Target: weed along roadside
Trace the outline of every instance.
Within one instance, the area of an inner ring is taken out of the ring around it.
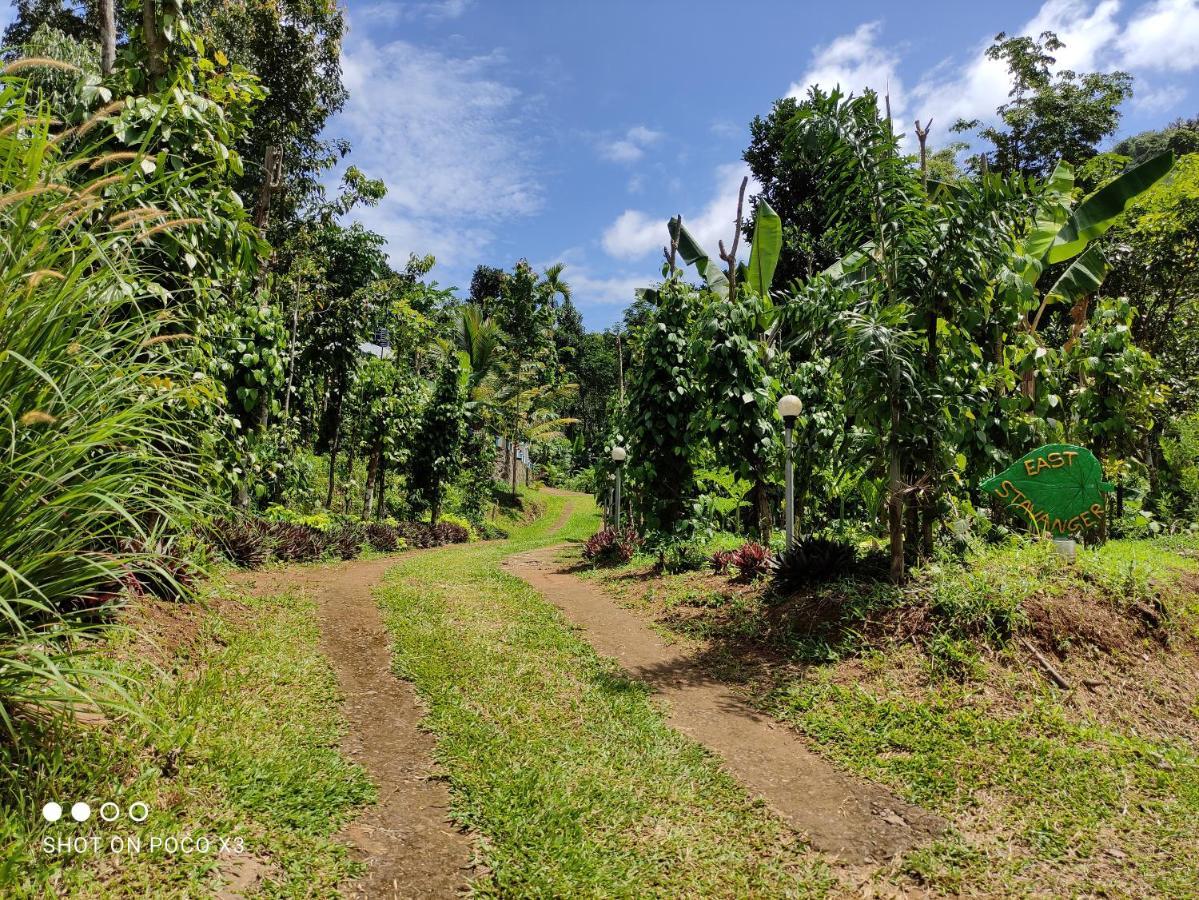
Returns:
[[[521,893],[539,896],[618,895],[646,890],[671,895],[822,894],[834,881],[826,864],[786,824],[748,794],[703,747],[668,727],[643,686],[602,658],[568,626],[554,606],[516,577],[503,573],[502,562],[513,554],[564,541],[578,541],[595,530],[596,514],[589,498],[550,495],[541,520],[512,531],[509,543],[438,551],[406,559],[389,573],[377,596],[393,641],[396,675],[411,681],[428,707],[427,726],[437,738],[435,757],[452,789],[452,820],[475,833],[484,866],[472,887],[482,893]],[[569,502],[574,509],[559,531],[550,526]]]
[[[1001,897],[1199,898],[1199,116],[1199,0],[1054,0],[933,10],[911,2],[884,20],[851,5],[759,0],[742,24],[750,65],[712,65],[712,16],[672,0],[639,17],[602,2],[11,0],[0,17],[0,898]],[[671,76],[654,78],[643,49],[669,34]]]
[[[716,565],[723,551],[714,551],[712,567],[667,570],[660,555],[638,553],[622,564],[592,567],[572,552],[538,555],[543,580],[586,583],[592,604],[599,589],[608,605],[599,615],[635,616],[680,663],[645,677],[712,686],[751,706],[776,727],[791,727],[828,765],[884,787],[939,817],[946,827],[932,840],[904,850],[874,882],[951,896],[981,889],[1004,896],[1040,892],[1063,896],[1102,890],[1128,896],[1191,896],[1199,875],[1191,854],[1194,837],[1186,823],[1199,812],[1197,640],[1199,636],[1199,547],[1188,539],[1110,541],[1099,549],[1079,548],[1074,563],[1063,560],[1048,543],[1000,545],[975,553],[965,568],[945,561],[922,568],[901,588],[879,580],[885,567],[847,573],[845,555],[810,548],[804,579],[780,567],[772,578],[750,581]],[[612,655],[623,656],[625,629],[606,636]]]

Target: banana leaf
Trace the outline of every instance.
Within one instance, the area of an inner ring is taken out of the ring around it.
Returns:
[[[1111,182],[1082,201],[1060,230],[1047,254],[1047,262],[1052,263],[1061,262],[1080,253],[1088,242],[1100,236],[1110,228],[1129,202],[1150,188],[1170,171],[1174,161],[1173,152],[1167,151],[1127,170]]]
[[[1058,279],[1047,294],[1048,302],[1062,301],[1072,305],[1080,298],[1094,294],[1102,284],[1110,268],[1109,264],[1099,245],[1092,245],[1074,261]]]
[[[763,296],[768,295],[773,277],[782,250],[782,226],[780,217],[764,200],[760,200],[756,211],[755,224],[749,261],[747,285],[753,293]]]
[[[710,290],[722,298],[728,298],[729,288],[727,277],[718,264],[710,258],[677,217],[669,219],[668,228],[672,240],[677,240],[678,251],[685,264],[695,266]]]

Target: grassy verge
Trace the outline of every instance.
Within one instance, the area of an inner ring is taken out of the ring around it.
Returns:
[[[449,548],[402,561],[379,592],[384,616],[395,641],[397,673],[412,680],[429,705],[428,726],[438,735],[438,757],[454,788],[454,817],[480,834],[488,873],[474,883],[479,894],[513,896],[672,896],[823,895],[833,878],[782,823],[747,796],[704,750],[666,726],[644,691],[577,637],[550,603],[499,566],[507,554],[589,535],[598,523],[589,499],[581,498],[562,531],[552,533],[567,500],[547,494],[545,514],[534,523],[513,528],[510,543]]]
[[[935,845],[911,853],[883,876],[946,894],[1159,897],[1199,897],[1199,701],[1196,623],[1199,619],[1199,546],[1194,538],[1118,541],[1081,553],[1075,566],[1064,565],[1048,546],[988,548],[961,564],[947,561],[925,569],[906,590],[842,581],[804,596],[771,599],[762,586],[739,585],[703,572],[653,577],[647,563],[587,574],[669,632],[691,642],[716,675],[734,680],[762,707],[801,731],[830,758],[947,817],[952,827]],[[1020,639],[1039,645],[1074,688],[1067,693],[1051,687]]]
[[[46,726],[20,760],[9,747],[0,748],[4,769],[0,776],[0,894],[5,896],[154,897],[207,896],[241,872],[259,877],[257,890],[267,896],[328,896],[355,869],[344,848],[331,837],[357,806],[372,800],[373,788],[363,772],[337,752],[341,726],[337,680],[319,651],[313,603],[289,595],[199,608],[159,604],[142,608],[150,631],[161,639],[157,649],[130,635],[101,649],[117,673],[143,678],[133,697],[144,706],[145,720],[121,719],[99,724]],[[76,800],[90,804],[93,815],[84,823],[73,822],[69,811]],[[63,805],[63,819],[50,825],[40,812],[47,800]],[[120,818],[108,824],[100,819],[100,807],[108,800],[120,807]],[[131,803],[145,802],[149,816],[139,825],[127,817]],[[57,850],[58,839],[76,839],[70,851]],[[174,852],[169,839],[192,839]],[[131,848],[140,839],[141,853]]]

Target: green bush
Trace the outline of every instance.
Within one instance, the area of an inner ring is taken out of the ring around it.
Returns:
[[[476,540],[478,536],[475,526],[465,517],[449,513],[443,513],[439,519],[439,523],[446,523],[460,528],[466,531],[469,540]]]
[[[656,567],[658,571],[673,574],[703,569],[709,560],[701,546],[691,542],[673,542],[660,551]]]
[[[106,167],[81,165],[105,150],[101,145],[50,143],[51,119],[44,114],[22,123],[28,107],[19,81],[8,79],[0,87],[0,226],[5,238],[0,269],[0,595],[0,720],[11,729],[17,706],[46,707],[83,698],[86,670],[77,637],[104,622],[93,610],[113,598],[112,588],[147,563],[146,552],[204,508],[206,480],[198,447],[214,391],[211,381],[195,378],[187,338],[163,309],[161,285],[170,275],[152,268],[138,242],[143,229],[111,225],[111,217],[129,202],[131,183],[143,191],[165,191],[196,175],[160,165],[150,180],[137,159]],[[84,192],[102,177],[110,178],[107,191]]]
[[[335,517],[324,509],[312,514],[304,514],[280,505],[269,506],[262,516],[269,521],[310,527],[323,531],[330,531],[337,523]]]

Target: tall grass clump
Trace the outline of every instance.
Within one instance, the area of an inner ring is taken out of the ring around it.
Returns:
[[[155,554],[165,535],[173,534],[201,499],[202,484],[194,419],[206,386],[187,364],[187,344],[138,245],[145,230],[128,225],[138,189],[146,188],[147,169],[136,154],[93,167],[105,150],[65,135],[47,114],[32,114],[19,78],[0,85],[0,744],[19,739],[19,722],[91,700],[97,676],[87,665],[89,640],[111,621],[111,608],[140,573],[170,583],[173,573]]]

